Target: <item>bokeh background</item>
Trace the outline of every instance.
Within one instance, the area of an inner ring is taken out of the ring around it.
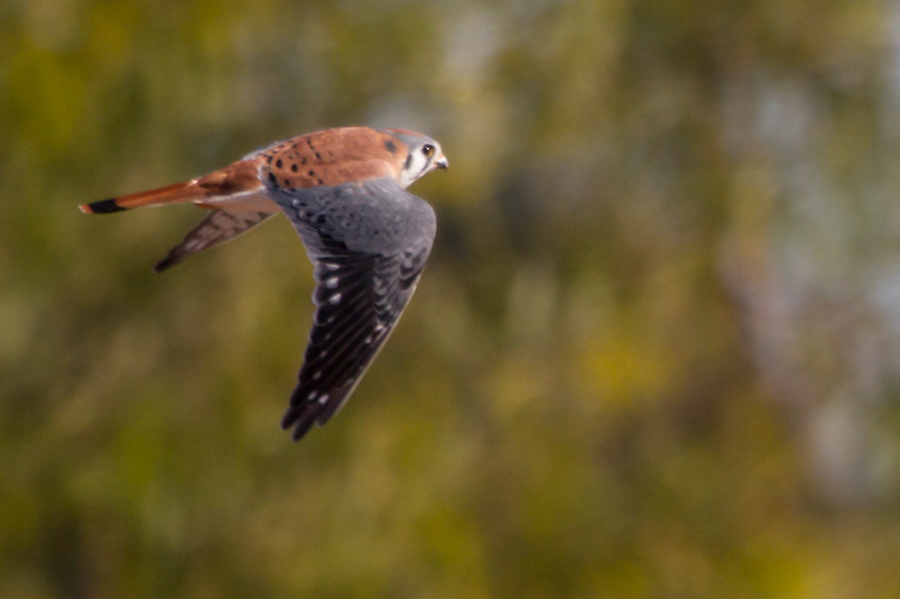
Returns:
[[[118,597],[813,598],[900,598],[900,3],[893,0],[738,0],[322,1],[4,0],[0,5],[0,596],[21,599]],[[421,129],[441,141],[452,166],[413,185],[439,212],[439,239],[416,296],[391,341],[341,414],[296,445],[277,427],[299,365],[311,314],[311,266],[284,218],[156,277],[149,268],[204,215],[190,205],[88,218],[75,205],[202,175],[276,139],[347,123]]]

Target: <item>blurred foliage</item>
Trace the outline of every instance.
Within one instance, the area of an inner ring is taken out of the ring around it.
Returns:
[[[900,593],[900,201],[900,3],[869,0],[698,1],[584,0],[381,2],[4,0],[0,16],[0,596],[26,599],[117,597],[897,597]],[[149,269],[202,215],[190,206],[88,219],[75,204],[185,179],[209,171],[275,139],[347,123],[417,129],[440,139],[453,167],[413,186],[438,209],[440,236],[419,290],[397,331],[344,411],[295,447],[277,426],[300,361],[311,314],[311,271],[297,237],[283,219],[157,277]]]

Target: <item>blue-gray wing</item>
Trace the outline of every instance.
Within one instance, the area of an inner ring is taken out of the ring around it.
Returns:
[[[399,187],[392,179],[384,178],[333,186],[302,189],[268,188],[267,193],[278,205],[298,232],[314,265],[316,288],[312,298],[317,307],[299,379],[282,422],[283,429],[293,428],[293,438],[298,441],[313,424],[323,425],[347,400],[387,339],[413,294],[431,249],[436,230],[435,214],[428,204]]]
[[[256,226],[278,212],[233,212],[223,209],[213,209],[179,244],[170,250],[166,256],[155,265],[153,270],[158,273],[177,264],[190,255],[230,240]]]

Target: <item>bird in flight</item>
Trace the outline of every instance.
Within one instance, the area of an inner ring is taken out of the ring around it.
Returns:
[[[210,214],[153,268],[159,273],[198,251],[220,244],[252,228],[282,211],[297,231],[313,265],[316,284],[313,299],[316,309],[299,379],[281,424],[284,429],[292,428],[295,442],[304,436],[314,423],[321,426],[345,403],[387,339],[415,291],[436,234],[436,215],[428,203],[405,191],[410,184],[435,169],[447,169],[448,162],[436,140],[408,130],[347,127],[304,134],[265,147],[224,168],[189,181],[79,206],[87,214],[105,214],[143,207],[187,202],[208,209]]]

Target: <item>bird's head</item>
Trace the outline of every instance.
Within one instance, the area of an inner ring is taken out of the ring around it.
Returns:
[[[405,145],[408,150],[398,177],[398,183],[404,189],[421,177],[436,169],[448,170],[448,162],[438,142],[424,135],[410,131],[396,129],[392,129],[388,132],[395,137]]]

